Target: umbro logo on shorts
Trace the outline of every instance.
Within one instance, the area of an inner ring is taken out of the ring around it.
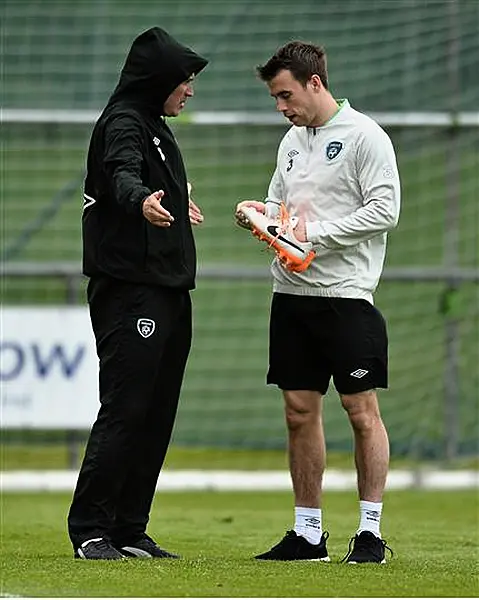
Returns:
[[[358,369],[350,373],[351,376],[359,379],[363,377],[370,371],[362,369]]]
[[[154,333],[155,329],[155,323],[153,320],[146,318],[140,318],[137,322],[137,329],[141,336],[145,338],[150,337]]]

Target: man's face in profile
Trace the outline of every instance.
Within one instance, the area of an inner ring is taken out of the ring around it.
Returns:
[[[165,116],[173,117],[178,116],[185,106],[187,99],[193,96],[194,92],[192,84],[194,79],[194,75],[191,75],[187,80],[179,84],[168,97],[163,106],[163,112]]]

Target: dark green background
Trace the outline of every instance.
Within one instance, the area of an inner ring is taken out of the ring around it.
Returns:
[[[357,107],[366,110],[476,110],[479,103],[477,76],[479,69],[478,31],[479,27],[479,3],[475,0],[442,1],[402,0],[297,0],[293,3],[281,0],[65,0],[3,0],[4,42],[4,106],[30,108],[98,109],[104,103],[117,79],[117,74],[133,38],[142,31],[154,25],[161,26],[209,58],[211,63],[198,82],[197,110],[267,110],[272,104],[253,74],[255,66],[265,62],[278,46],[292,39],[299,39],[325,45],[329,56],[330,84],[336,95],[353,97]],[[448,74],[451,43],[457,44],[459,93],[452,106],[449,92],[454,83]]]

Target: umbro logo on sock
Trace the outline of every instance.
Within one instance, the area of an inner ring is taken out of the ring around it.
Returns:
[[[310,517],[305,519],[306,525],[306,527],[311,527],[315,529],[320,529],[321,521],[319,518],[315,517]]]
[[[358,369],[350,373],[351,376],[359,379],[365,376],[369,371],[367,370],[362,369]]]

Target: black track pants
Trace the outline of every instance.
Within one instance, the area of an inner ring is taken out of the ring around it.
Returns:
[[[84,541],[96,537],[107,537],[118,543],[133,542],[145,532],[158,477],[167,451],[175,419],[184,372],[191,344],[192,330],[191,302],[189,292],[123,282],[106,278],[91,278],[88,289],[90,313],[100,364],[99,386],[101,407],[91,432],[68,517],[69,534],[75,549]]]

